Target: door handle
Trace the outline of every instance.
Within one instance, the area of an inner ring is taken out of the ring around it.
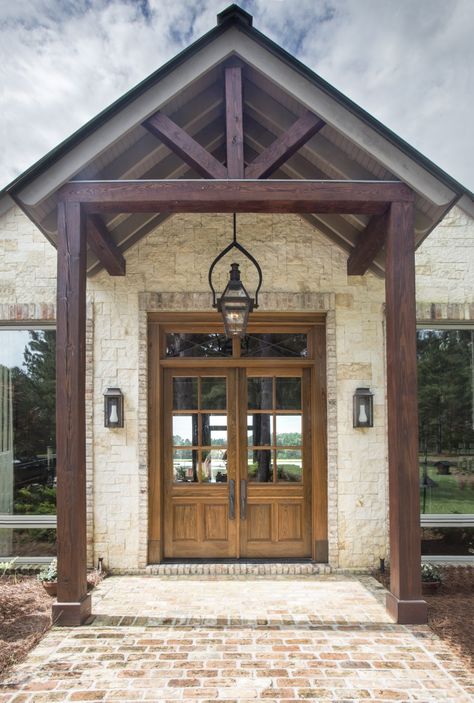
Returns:
[[[234,520],[235,518],[235,480],[231,479],[229,482],[229,519]]]
[[[246,520],[247,497],[247,482],[245,479],[241,479],[240,486],[240,517],[242,520]]]

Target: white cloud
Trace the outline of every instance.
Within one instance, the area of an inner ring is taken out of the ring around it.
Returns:
[[[272,38],[463,183],[474,190],[474,140],[472,136],[472,115],[474,108],[474,0],[397,0],[267,0],[248,0],[241,5],[254,15],[254,26]],[[215,15],[229,3],[219,0],[24,0],[18,4],[0,0],[0,138],[1,142],[0,183],[4,185],[144,77],[215,25]]]

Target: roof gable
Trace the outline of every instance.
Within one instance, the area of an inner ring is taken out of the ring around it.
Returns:
[[[281,178],[379,180],[402,180],[415,190],[417,242],[421,242],[455,202],[468,191],[276,44],[252,27],[252,17],[234,5],[219,15],[217,26],[113,104],[13,182],[6,190],[54,244],[56,233],[56,192],[63,183],[72,179],[162,178],[199,177],[161,142],[145,130],[141,123],[158,110],[169,116],[221,162],[225,160],[225,134],[223,68],[230,58],[239,59],[243,68],[245,160],[249,163],[307,109],[324,119],[325,127],[273,175]],[[363,217],[331,215],[327,216],[308,216],[311,222],[346,251],[351,250],[366,222]],[[135,215],[109,218],[107,225],[120,249],[125,250],[163,220],[163,215]],[[97,269],[97,262],[90,253],[88,263],[90,272]],[[375,266],[381,272],[382,256]]]

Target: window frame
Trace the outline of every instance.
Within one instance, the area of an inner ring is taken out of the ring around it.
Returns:
[[[425,528],[434,527],[474,527],[474,508],[472,513],[440,513],[420,514],[420,527]],[[433,323],[429,321],[417,322],[416,327],[417,332],[420,330],[464,330],[474,332],[474,324],[455,320],[448,321],[437,321]],[[434,562],[438,561],[448,563],[455,562],[474,563],[474,555],[470,556],[436,555],[422,555],[422,561],[427,562]],[[473,382],[473,403],[474,401],[474,380]]]
[[[54,514],[32,514],[24,515],[0,513],[0,529],[57,529],[57,516]],[[20,321],[18,323],[10,321],[6,324],[0,324],[0,332],[5,331],[31,331],[52,330],[56,331],[56,322],[38,321],[38,323],[31,321],[27,323]],[[17,557],[15,561],[16,564],[37,564],[50,563],[53,557],[35,556],[29,557]],[[7,556],[0,554],[0,561],[10,561],[15,558],[14,556]]]

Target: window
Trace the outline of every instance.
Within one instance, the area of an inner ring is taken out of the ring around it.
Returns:
[[[55,530],[50,527],[55,524],[56,500],[55,355],[56,334],[54,329],[0,329],[0,556],[31,556],[53,554],[55,550]]]
[[[449,328],[419,329],[417,335],[418,376],[419,392],[419,454],[420,476],[420,510],[422,517],[422,550],[424,554],[474,554],[474,546],[471,527],[474,510],[474,405],[473,401],[474,385],[474,330]]]

